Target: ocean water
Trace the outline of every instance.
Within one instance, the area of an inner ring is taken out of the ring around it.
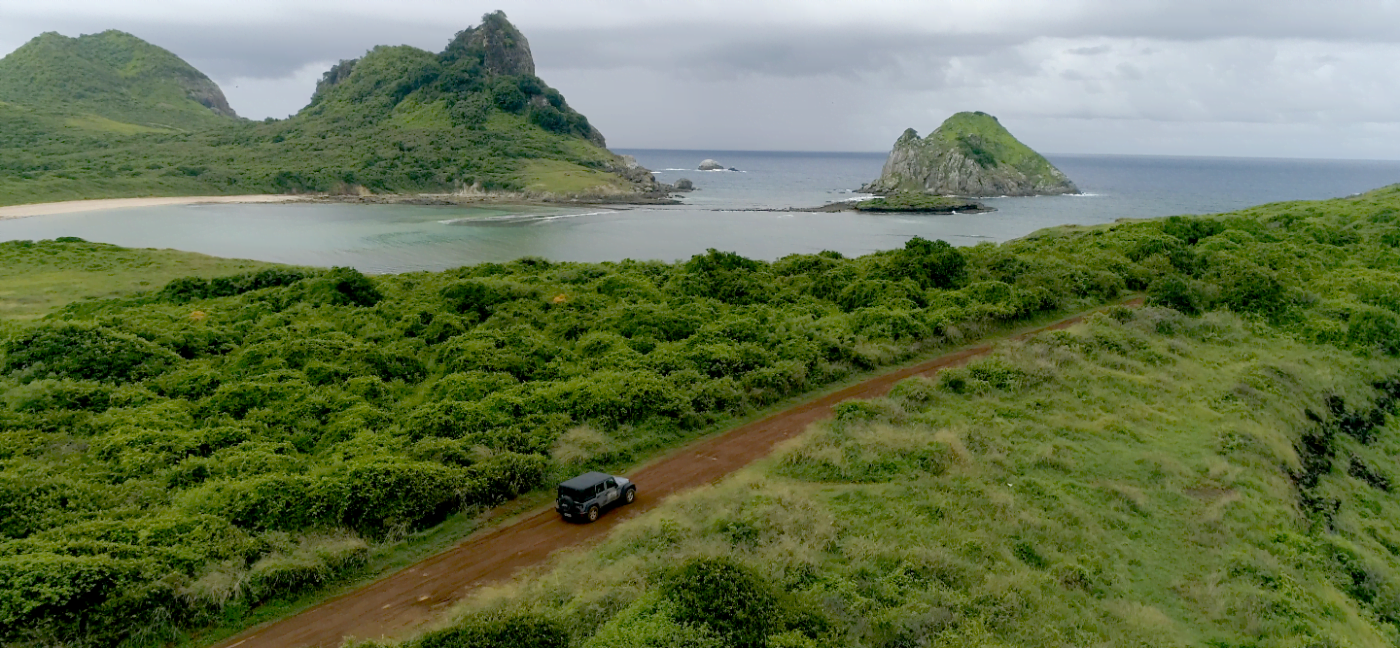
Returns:
[[[789,254],[834,250],[851,256],[897,247],[915,235],[962,245],[1013,239],[1056,224],[1101,224],[1118,219],[1222,212],[1269,202],[1340,197],[1400,182],[1400,161],[1355,161],[1048,155],[1084,192],[1083,196],[985,199],[996,211],[982,214],[924,215],[751,211],[814,206],[858,197],[857,188],[878,176],[885,154],[625,150],[667,182],[688,177],[699,189],[674,206],[584,208],[440,207],[390,205],[203,205],[138,208],[0,221],[0,240],[40,239],[70,236],[134,247],[172,248],[222,256],[311,265],[347,265],[375,273],[434,270],[532,255],[566,262],[641,259],[677,260],[714,248],[770,260]],[[710,157],[738,171],[700,172],[694,167]]]

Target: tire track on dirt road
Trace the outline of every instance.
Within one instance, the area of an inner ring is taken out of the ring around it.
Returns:
[[[445,608],[469,595],[476,587],[510,578],[519,569],[544,563],[555,550],[585,544],[606,534],[622,522],[653,509],[668,495],[714,482],[769,454],[778,443],[801,434],[809,424],[829,417],[833,406],[845,400],[874,398],[886,394],[894,384],[909,377],[932,374],[989,353],[997,341],[1022,339],[1044,331],[1061,329],[1079,322],[1099,308],[1002,339],[964,348],[914,365],[900,368],[692,444],[644,466],[628,475],[640,488],[635,504],[613,510],[593,524],[564,523],[551,508],[525,514],[516,522],[477,533],[452,548],[370,584],[289,617],[254,628],[219,644],[219,648],[337,648],[345,638],[401,637],[436,618]],[[1124,304],[1141,305],[1141,298]]]

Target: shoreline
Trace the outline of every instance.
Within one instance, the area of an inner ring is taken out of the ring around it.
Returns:
[[[95,199],[26,204],[0,207],[0,221],[25,218],[133,208],[207,204],[285,204],[289,203],[382,204],[397,204],[443,206],[515,205],[659,205],[682,204],[667,194],[556,196],[504,192],[499,194],[379,194],[367,196],[326,194],[258,194],[231,196],[195,196]]]
[[[206,196],[160,197],[104,199],[79,200],[29,204],[0,207],[0,220],[4,220],[131,208],[182,205],[209,204],[240,204],[306,202],[306,196],[271,194],[255,194],[235,196]]]

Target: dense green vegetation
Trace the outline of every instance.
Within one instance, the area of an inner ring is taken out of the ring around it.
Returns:
[[[1400,274],[1400,186],[1351,199],[1265,206],[1233,214],[1051,230],[1025,240],[969,250],[971,262],[1018,284],[1039,271],[1049,250],[1060,260],[1112,259],[1123,282],[1146,283],[1155,307],[1114,309],[1070,330],[1044,333],[968,366],[902,382],[884,399],[842,403],[834,416],[753,468],[626,524],[601,546],[559,557],[549,571],[466,602],[455,621],[404,645],[434,647],[445,637],[485,633],[503,618],[551,629],[520,645],[601,648],[647,646],[1190,646],[1388,646],[1400,639],[1400,500],[1391,493],[1400,438],[1400,329],[1396,329]]]
[[[176,120],[164,106],[194,71],[173,55],[117,31],[72,40],[48,33],[0,61],[0,205],[72,199],[161,195],[206,195],[264,193],[416,193],[477,189],[569,193],[627,193],[655,185],[649,174],[630,174],[603,145],[602,137],[562,96],[535,76],[524,37],[498,13],[485,16],[482,26],[463,31],[440,55],[405,46],[375,48],[359,59],[342,62],[326,73],[309,105],[290,119],[251,122],[221,117],[192,99],[176,103],[180,115],[202,110],[209,118]],[[515,44],[504,48],[491,46],[502,41]]]
[[[685,262],[554,263],[538,259],[372,278],[347,269],[319,271],[273,268],[215,280],[185,279],[134,297],[76,303],[38,322],[8,325],[0,350],[0,640],[18,644],[155,642],[205,623],[237,623],[252,606],[356,572],[370,544],[389,543],[455,512],[489,506],[583,468],[621,466],[781,399],[1051,310],[1076,310],[1140,290],[1181,312],[1231,311],[1251,322],[1247,332],[1337,366],[1336,384],[1397,351],[1400,186],[1329,202],[1273,205],[1211,218],[1184,218],[1055,230],[1005,244],[959,248],[915,238],[903,248],[850,260],[833,253],[794,255],[769,264],[714,250]],[[754,566],[740,559],[666,574],[645,603],[636,590],[591,589],[615,597],[565,633],[582,642],[635,602],[614,645],[626,645],[632,627],[649,627],[668,638],[681,627],[743,645],[795,645],[873,616],[789,607],[798,589],[745,594],[764,579],[744,576]],[[829,482],[852,470],[883,484],[914,470],[933,471],[946,457],[905,434],[900,458],[880,459],[880,449],[836,444],[818,454],[831,464],[791,467],[791,479]],[[764,599],[746,604],[769,620],[687,621],[714,615],[691,591],[702,584]],[[947,381],[946,389],[977,394],[1018,388],[1030,378],[984,367]],[[1221,333],[1197,336],[1230,352],[1265,346],[1226,316]],[[1044,416],[1094,416],[1094,393],[1080,391],[1085,407],[1047,406]],[[756,517],[724,533],[759,538],[768,521]],[[1348,387],[1343,415],[1373,397]],[[1209,330],[1158,312],[1167,329]],[[461,630],[477,640],[501,629],[492,622]],[[1120,355],[1144,361],[1125,331]],[[1320,397],[1311,387],[1290,397],[1289,406]],[[1322,512],[1327,491],[1307,486]],[[555,637],[549,620],[537,634]]]
[[[216,258],[200,254],[172,250],[130,249],[107,244],[85,242],[74,239],[61,239],[57,241],[12,241],[0,243],[0,320],[26,320],[41,317],[75,300],[118,297],[157,288],[177,278],[193,276],[207,278],[269,268],[275,265],[263,262]]]
[[[986,208],[979,203],[965,199],[910,191],[898,191],[887,195],[855,203],[855,209],[859,211],[874,212],[948,213],[959,210],[968,211]]]
[[[1170,309],[1116,310],[1069,330],[1047,333],[934,379],[914,378],[898,384],[886,399],[842,403],[836,415],[762,462],[713,487],[688,494],[624,525],[600,546],[560,557],[550,571],[468,602],[449,626],[404,644],[416,648],[505,644],[443,642],[445,637],[483,635],[503,618],[523,626],[549,628],[516,645],[545,648],[908,646],[1393,646],[1400,636],[1400,501],[1390,489],[1400,442],[1400,361],[1314,344],[1252,319],[1220,312],[1193,319]]]
[[[1047,168],[1053,168],[1045,158],[1031,149],[1011,135],[994,116],[981,112],[961,112],[950,117],[926,138],[957,149],[984,168],[992,168],[999,165],[1006,165],[1018,168],[1028,173],[1047,173]]]
[[[219,88],[210,79],[172,53],[123,32],[113,30],[71,39],[52,32],[41,35],[0,60],[0,99],[64,115],[76,125],[103,120],[128,123],[138,130],[173,130],[206,127],[230,122],[235,116]]]

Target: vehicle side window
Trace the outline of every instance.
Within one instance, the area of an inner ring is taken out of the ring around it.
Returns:
[[[605,487],[609,489],[614,488],[617,486],[615,479],[611,479],[606,480]]]
[[[602,493],[605,485],[600,483],[592,489],[592,495],[596,496]]]

